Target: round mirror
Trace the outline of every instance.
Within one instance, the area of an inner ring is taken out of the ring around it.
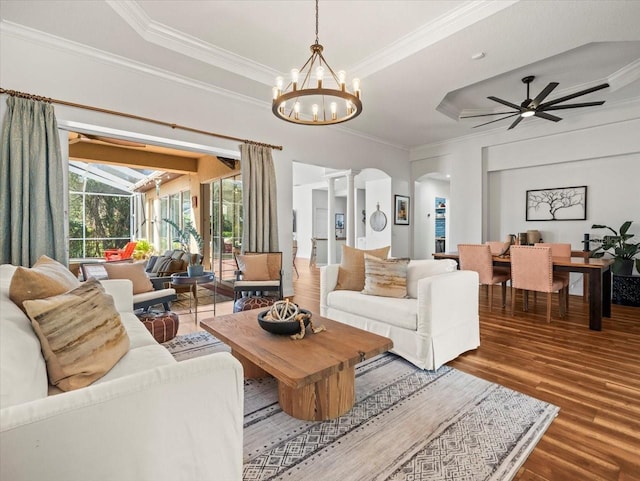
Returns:
[[[370,219],[370,223],[371,227],[374,231],[379,232],[383,230],[386,226],[387,222],[387,218],[385,214],[381,210],[380,212],[379,204],[377,204],[377,210],[371,215]]]

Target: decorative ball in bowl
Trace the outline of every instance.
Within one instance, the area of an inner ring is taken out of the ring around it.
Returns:
[[[300,332],[300,325],[299,318],[302,316],[305,328],[309,324],[312,313],[308,310],[302,309],[293,303],[285,301],[278,301],[273,305],[271,309],[263,311],[258,314],[258,323],[263,329],[271,333],[285,335],[296,334]]]

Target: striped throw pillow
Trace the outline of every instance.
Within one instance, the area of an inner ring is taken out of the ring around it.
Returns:
[[[365,284],[362,294],[398,298],[403,298],[407,297],[407,269],[410,259],[408,258],[400,258],[380,259],[372,255],[364,254],[365,270]]]
[[[90,279],[75,289],[63,294],[43,299],[24,301],[24,307],[32,322],[32,326],[40,341],[47,368],[50,383],[65,391],[73,390],[89,385],[104,375],[129,351],[129,338],[114,304],[113,298],[105,292],[98,280]]]

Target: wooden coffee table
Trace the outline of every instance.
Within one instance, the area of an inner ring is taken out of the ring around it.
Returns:
[[[293,340],[287,335],[275,335],[262,330],[257,321],[257,315],[263,308],[204,320],[201,327],[230,346],[233,354],[243,365],[245,378],[258,378],[272,376],[278,380],[278,396],[281,409],[293,417],[306,420],[323,420],[335,418],[347,412],[353,407],[355,399],[355,364],[387,351],[394,346],[390,339],[312,314],[314,326],[324,325],[327,330],[314,335],[309,327],[303,340]]]

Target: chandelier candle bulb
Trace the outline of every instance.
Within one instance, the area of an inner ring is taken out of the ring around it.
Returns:
[[[346,72],[343,70],[342,70],[338,72],[338,78],[341,91],[345,91],[346,87]]]
[[[313,120],[316,121],[318,120],[318,106],[317,104],[313,104],[312,106]]]
[[[331,102],[330,107],[331,112],[332,120],[335,120],[337,117],[337,103],[335,102]]]
[[[277,89],[281,92],[283,88],[283,81],[284,83],[283,77],[279,76],[276,79],[276,85]]]
[[[322,83],[324,75],[324,69],[322,66],[318,66],[316,70],[316,75],[318,86],[318,88],[322,88]]]
[[[299,79],[299,70],[294,68],[291,71],[292,87],[294,91],[297,90],[297,87]]]
[[[275,100],[279,97],[280,93],[280,89],[279,91],[278,87],[273,87],[273,99]]]
[[[299,115],[301,107],[300,104],[300,102],[295,102],[294,107],[294,114],[296,119],[299,119]]]

